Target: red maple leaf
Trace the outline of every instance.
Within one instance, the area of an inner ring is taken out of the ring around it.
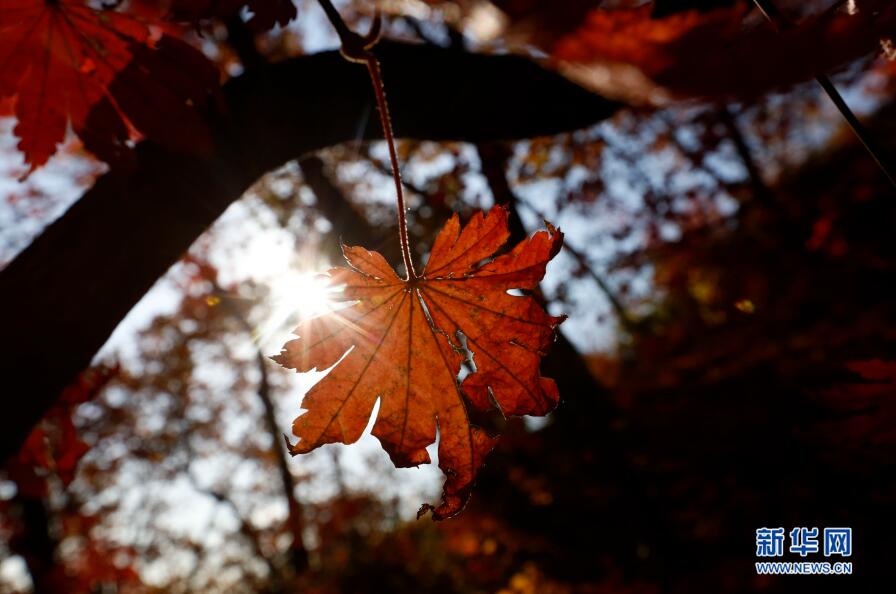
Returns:
[[[780,33],[763,20],[756,26],[745,27],[743,5],[703,12],[687,11],[653,19],[651,5],[619,10],[594,9],[578,29],[558,39],[552,51],[560,68],[572,78],[596,91],[640,101],[656,91],[632,76],[632,67],[675,97],[752,97],[772,89],[782,88],[832,70],[879,49],[879,40],[896,34],[896,7],[882,0],[869,0],[854,14],[832,11],[803,19]]]
[[[19,146],[32,170],[46,162],[64,138],[69,124],[90,150],[105,160],[113,161],[125,154],[130,136],[129,124],[145,135],[183,150],[195,150],[209,145],[209,134],[195,108],[204,106],[218,82],[218,72],[196,49],[165,34],[157,39],[150,32],[151,18],[133,16],[112,10],[96,9],[79,0],[0,0],[0,99],[15,97],[16,134],[20,139]]]
[[[532,296],[508,294],[509,289],[533,289],[544,276],[547,263],[561,248],[563,234],[551,227],[518,244],[511,252],[489,260],[509,237],[506,208],[494,207],[486,216],[478,212],[462,230],[457,215],[450,219],[437,238],[424,272],[416,279],[402,280],[379,253],[346,246],[343,251],[350,267],[329,270],[331,284],[344,286],[344,299],[353,305],[301,323],[295,332],[300,338],[287,342],[280,354],[272,358],[283,366],[300,371],[336,367],[308,392],[301,406],[308,410],[294,421],[293,432],[300,440],[291,450],[293,454],[306,453],[326,443],[353,443],[362,435],[378,396],[381,404],[373,430],[396,466],[414,466],[431,461],[425,448],[434,442],[439,427],[439,465],[447,477],[439,507],[423,506],[421,512],[431,509],[436,520],[456,514],[467,500],[474,477],[496,440],[470,422],[467,406],[489,412],[497,407],[506,415],[544,415],[556,407],[559,397],[555,381],[540,376],[539,363],[563,318],[548,315]],[[458,376],[468,350],[476,369],[459,383]]]

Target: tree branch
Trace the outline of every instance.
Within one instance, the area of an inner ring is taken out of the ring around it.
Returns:
[[[838,110],[853,132],[856,137],[876,163],[893,188],[896,188],[896,167],[871,135],[846,102],[830,78],[825,73],[815,73],[815,79]],[[754,0],[754,3],[774,28],[780,32],[788,30],[794,26],[780,10],[772,0]]]
[[[506,167],[510,154],[508,148],[492,143],[479,143],[477,149],[482,167],[482,172],[491,190],[496,203],[509,203],[511,212],[510,221],[511,234],[515,241],[520,241],[528,235],[518,214],[518,208],[521,204],[533,212],[539,219],[548,220],[536,207],[520,199],[512,189],[506,175]],[[632,331],[636,325],[604,279],[593,269],[586,255],[580,252],[564,241],[563,247],[589,275],[607,299],[622,326],[628,331]]]
[[[605,419],[610,417],[610,408],[606,403],[606,389],[588,369],[583,357],[562,332],[558,330],[555,342],[542,361],[542,372],[556,381],[563,399],[563,405],[558,411],[573,403],[599,398],[604,398],[602,413]],[[482,171],[496,203],[507,203],[510,211],[509,224],[510,238],[508,243],[512,246],[526,239],[529,235],[524,226],[518,212],[519,201],[512,189],[506,176],[506,163],[510,153],[506,147],[493,143],[479,143],[477,149],[482,166]],[[544,300],[539,287],[536,292],[539,299]]]
[[[327,52],[254,69],[224,86],[227,111],[216,119],[213,152],[203,156],[177,154],[145,141],[136,150],[136,166],[129,172],[111,170],[0,274],[0,325],[4,333],[0,367],[4,380],[5,408],[0,420],[0,459],[16,451],[30,429],[73,377],[86,366],[125,314],[210,224],[262,174],[307,152],[350,140],[381,138],[378,122],[368,117],[374,102],[365,71],[344,61],[336,52]],[[478,55],[426,46],[384,43],[375,50],[382,62],[397,136],[407,138],[472,141],[547,135],[584,127],[609,116],[618,105],[596,96],[522,57]]]
[[[341,248],[342,243],[350,245],[362,244],[369,249],[380,251],[390,262],[399,254],[392,229],[387,230],[374,228],[343,196],[342,192],[326,174],[323,160],[316,156],[311,155],[299,159],[298,164],[305,182],[316,197],[315,207],[332,225],[332,241],[321,242],[320,248],[329,256],[331,262],[340,264],[344,260]],[[385,175],[391,176],[391,171],[385,168]]]
[[[746,170],[754,199],[767,208],[776,208],[775,199],[770,189],[763,179],[761,170],[756,162],[737,121],[736,115],[728,105],[720,105],[717,111],[718,116],[721,122],[725,127],[739,157]]]
[[[302,511],[295,493],[295,482],[288,463],[281,438],[282,434],[277,423],[275,409],[270,394],[270,385],[268,379],[266,365],[270,363],[261,351],[257,349],[256,354],[258,367],[261,377],[258,388],[257,394],[263,405],[266,428],[273,439],[272,448],[275,455],[282,488],[287,501],[288,509],[288,527],[292,537],[292,542],[290,548],[290,561],[292,568],[297,574],[308,568],[308,554],[304,544]],[[246,325],[251,337],[251,326]]]
[[[201,486],[193,473],[188,468],[185,473],[191,485],[197,492],[207,496],[228,507],[234,515],[239,525],[238,532],[243,536],[255,555],[265,563],[270,573],[270,579],[275,582],[279,580],[279,569],[272,559],[265,553],[261,545],[261,534],[242,513],[234,501],[224,492],[220,490],[212,489]]]
[[[34,594],[51,594],[54,590],[53,570],[56,565],[55,555],[59,543],[52,530],[50,512],[44,499],[27,495],[20,492],[11,500],[18,513],[22,533],[12,535],[9,541],[10,550],[24,560],[30,576]]]

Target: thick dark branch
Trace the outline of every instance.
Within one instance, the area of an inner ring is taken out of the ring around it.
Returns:
[[[0,274],[0,325],[3,329],[2,364],[5,406],[0,422],[0,458],[16,451],[33,425],[71,379],[86,366],[125,314],[208,226],[262,174],[304,153],[350,140],[378,138],[381,133],[373,113],[373,98],[364,68],[344,62],[335,51],[294,59],[249,72],[224,86],[227,110],[217,121],[214,152],[203,157],[178,155],[147,142],[139,147],[134,171],[109,173]],[[617,107],[521,57],[484,56],[425,46],[390,43],[378,47],[397,134],[406,138],[476,141],[532,137],[581,128],[610,115]]]

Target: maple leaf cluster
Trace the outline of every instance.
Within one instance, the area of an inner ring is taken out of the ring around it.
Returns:
[[[293,331],[300,338],[287,342],[275,361],[298,372],[336,367],[307,393],[301,406],[308,411],[294,420],[293,433],[301,439],[290,448],[293,454],[305,453],[327,443],[353,443],[361,437],[378,396],[381,404],[372,432],[378,438],[396,466],[407,467],[431,462],[425,448],[439,438],[439,466],[447,477],[439,507],[423,506],[421,513],[431,510],[436,520],[456,515],[466,502],[476,473],[496,440],[470,421],[468,406],[480,411],[500,410],[505,415],[546,415],[560,400],[554,380],[540,376],[539,363],[563,318],[548,315],[532,295],[510,295],[510,289],[533,290],[544,275],[547,263],[562,248],[562,233],[551,227],[518,244],[512,251],[491,259],[509,238],[507,208],[498,206],[485,215],[477,212],[463,229],[455,214],[437,236],[424,272],[417,278],[401,279],[381,255],[356,246],[343,248],[348,267],[331,268],[328,275],[333,286],[344,286],[344,300],[352,305],[303,322]],[[457,382],[468,350],[475,370]]]
[[[153,3],[135,2],[125,11],[97,7],[83,0],[0,0],[0,103],[17,118],[15,133],[20,140],[18,147],[32,171],[47,162],[64,139],[69,126],[89,151],[110,164],[129,159],[132,141],[147,137],[177,151],[200,154],[211,146],[211,133],[205,119],[205,111],[216,97],[221,73],[201,52],[178,37],[182,31]],[[239,11],[245,2],[212,3],[178,0],[171,17],[196,19],[228,16]],[[261,29],[285,23],[296,15],[292,2],[250,2],[256,13],[250,24]]]

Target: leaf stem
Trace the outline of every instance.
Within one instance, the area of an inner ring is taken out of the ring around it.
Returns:
[[[381,123],[388,148],[392,171],[392,175],[396,190],[397,200],[400,243],[408,280],[413,282],[417,277],[410,250],[406,216],[406,207],[401,177],[395,145],[394,135],[382,80],[379,61],[369,52],[366,63],[376,97]]]
[[[854,134],[877,164],[892,186],[896,189],[896,169],[871,137],[868,131],[850,108],[828,76],[824,74],[816,74],[815,79],[837,108],[852,130]],[[780,32],[793,26],[786,17],[771,0],[754,0],[755,5],[776,30]]]
[[[321,6],[340,38],[342,55],[349,61],[366,65],[371,81],[376,99],[381,124],[389,152],[393,180],[396,187],[400,243],[402,255],[407,274],[407,281],[412,282],[418,278],[413,265],[407,226],[406,207],[392,126],[382,78],[380,63],[372,51],[379,38],[381,22],[379,14],[375,15],[369,32],[362,36],[350,30],[330,0],[318,0]]]

